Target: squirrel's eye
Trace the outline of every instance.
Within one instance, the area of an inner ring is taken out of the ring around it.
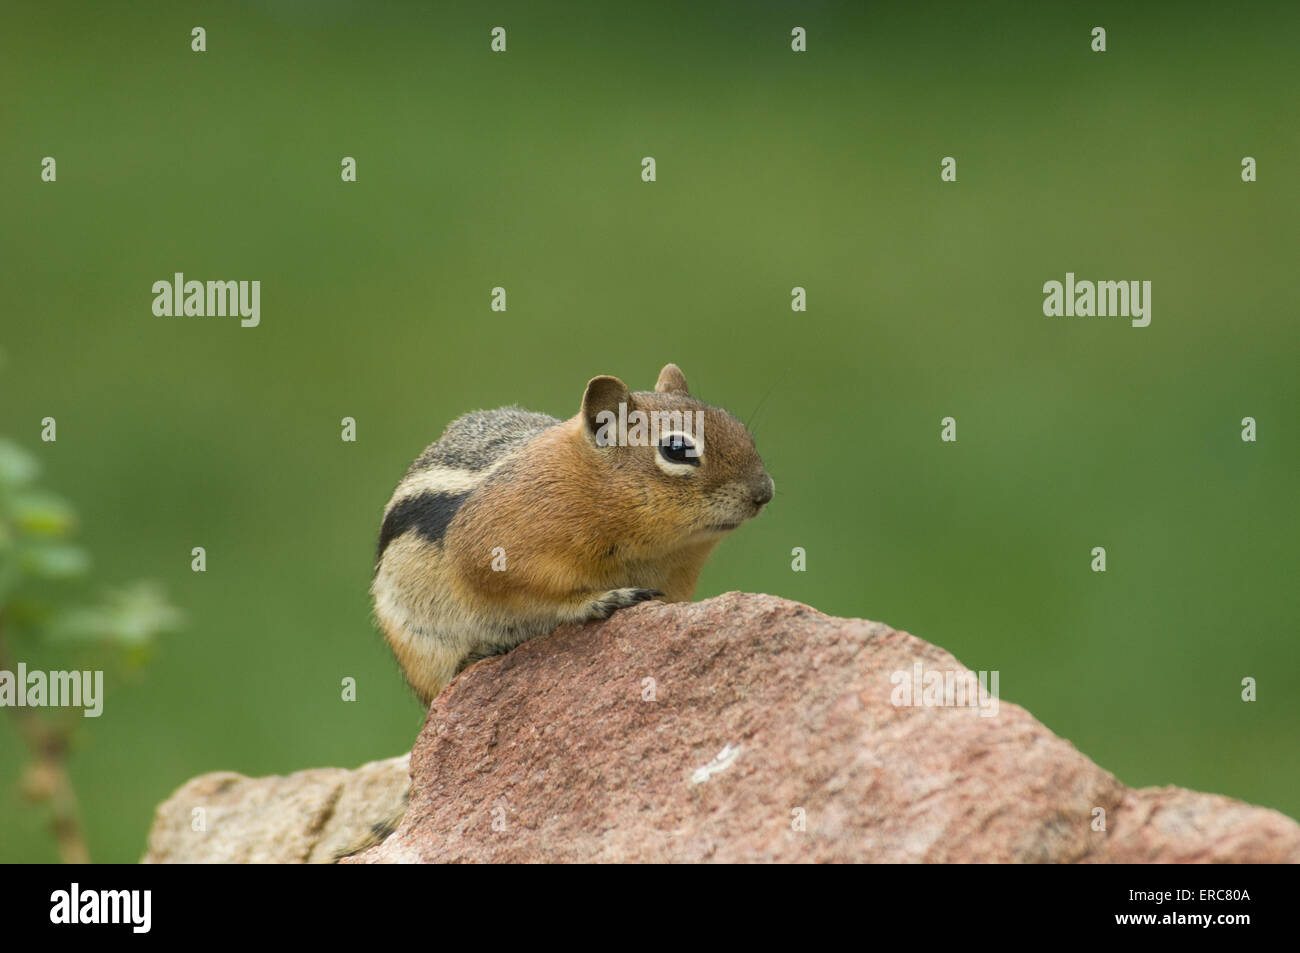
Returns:
[[[660,442],[659,447],[660,454],[667,462],[700,466],[699,455],[694,443],[684,434],[677,433],[663,437]]]

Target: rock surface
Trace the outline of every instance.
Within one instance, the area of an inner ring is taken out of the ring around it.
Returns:
[[[343,862],[917,862],[1300,862],[1300,824],[1275,811],[1176,788],[1130,790],[1014,704],[979,707],[895,706],[901,685],[930,672],[965,674],[959,662],[937,647],[878,623],[828,617],[806,606],[769,596],[732,593],[695,604],[645,603],[588,626],[569,627],[471,667],[437,697],[410,757],[410,808],[389,839]],[[207,777],[194,780],[162,806],[151,842],[150,859],[273,859],[272,851],[313,859],[338,851],[310,835],[321,800],[302,773],[286,779],[239,780],[250,787],[222,825],[244,826],[219,853],[193,858],[186,806]],[[1093,830],[1101,808],[1106,830]]]
[[[329,863],[386,835],[405,809],[409,787],[409,754],[367,764],[353,771],[338,768],[312,769],[285,776],[250,778],[234,772],[214,772],[197,777],[186,783],[157,809],[143,863]],[[202,830],[195,830],[195,809],[202,809]]]
[[[643,604],[597,625],[565,629],[475,666],[437,698],[411,756],[413,786],[410,810],[394,835],[351,861],[972,862],[1300,861],[1300,825],[1275,811],[1174,788],[1130,790],[1014,704],[1001,702],[991,718],[970,707],[895,707],[893,672],[966,671],[952,656],[935,646],[877,623],[828,617],[808,607],[770,596],[730,594],[691,605]],[[1094,808],[1104,809],[1107,831],[1093,831]]]

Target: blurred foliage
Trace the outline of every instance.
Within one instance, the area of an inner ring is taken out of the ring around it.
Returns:
[[[43,636],[49,640],[88,643],[120,649],[124,660],[139,660],[159,634],[181,627],[182,614],[168,603],[159,585],[145,582],[106,592],[99,602],[73,607],[57,604],[40,594],[48,590],[44,583],[75,580],[87,574],[92,562],[85,548],[71,541],[78,524],[70,502],[35,484],[40,469],[35,459],[14,442],[0,436],[0,615],[14,635]]]
[[[68,501],[35,483],[40,471],[35,459],[14,442],[0,436],[0,669],[17,675],[19,662],[31,670],[92,669],[115,662],[136,668],[146,660],[157,636],[181,626],[182,615],[167,602],[159,586],[143,582],[106,593],[101,601],[77,606],[64,606],[66,584],[86,574],[90,567],[89,553],[70,539],[77,528],[76,514]],[[67,764],[82,709],[6,707],[4,713],[16,720],[28,752],[20,789],[27,801],[48,806],[49,826],[64,861],[84,861],[90,857]],[[60,642],[78,643],[84,651],[48,666],[50,644]],[[92,660],[83,649],[106,649]]]

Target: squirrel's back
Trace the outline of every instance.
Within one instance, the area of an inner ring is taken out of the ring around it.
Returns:
[[[405,533],[413,532],[430,543],[440,543],[448,525],[465,499],[504,459],[539,433],[560,423],[557,418],[512,406],[495,410],[470,412],[452,422],[437,441],[425,449],[408,469],[386,508],[380,533],[375,569],[377,574],[386,548]]]

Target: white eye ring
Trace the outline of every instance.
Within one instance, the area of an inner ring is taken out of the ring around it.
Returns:
[[[655,449],[655,462],[666,473],[676,475],[686,475],[700,466],[704,450],[702,436],[677,431],[662,434],[658,445]],[[684,459],[671,459],[665,455],[665,448],[674,442],[684,444],[688,449]]]

